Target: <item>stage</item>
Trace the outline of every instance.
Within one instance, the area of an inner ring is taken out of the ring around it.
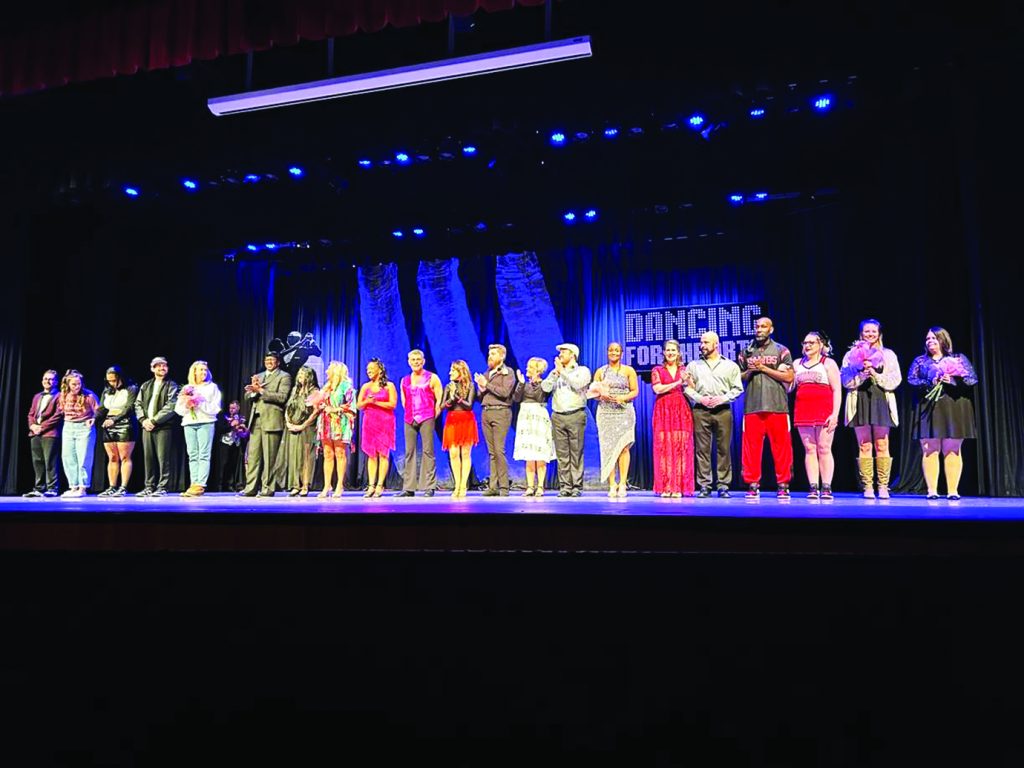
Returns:
[[[452,500],[444,490],[434,497],[365,499],[355,490],[340,499],[292,498],[282,494],[266,499],[214,493],[195,499],[175,495],[156,499],[131,496],[120,498],[36,499],[0,498],[0,548],[7,550],[96,551],[303,551],[627,553],[990,554],[1024,554],[1024,501],[1017,499],[967,498],[929,501],[920,496],[895,496],[887,501],[871,501],[854,494],[838,494],[833,502],[810,500],[798,495],[780,503],[769,490],[758,500],[746,500],[740,491],[728,499],[664,499],[639,490],[626,498],[609,498],[604,492],[588,492],[579,498],[561,498],[550,492],[543,497],[482,497],[475,491],[467,499]]]

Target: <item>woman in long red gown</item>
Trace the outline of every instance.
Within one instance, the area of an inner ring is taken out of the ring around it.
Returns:
[[[654,368],[652,372],[652,387],[656,395],[653,413],[654,492],[664,497],[678,498],[684,495],[693,495],[695,488],[693,430],[693,419],[690,407],[683,392],[686,380],[686,370],[680,359],[680,349],[677,340],[668,340],[664,346],[664,364]]]

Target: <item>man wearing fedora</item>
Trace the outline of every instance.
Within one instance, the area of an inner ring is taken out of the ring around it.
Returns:
[[[246,471],[246,484],[239,496],[255,497],[259,486],[259,496],[272,497],[276,488],[275,465],[282,440],[285,426],[284,410],[292,387],[292,377],[281,368],[282,358],[278,352],[270,351],[264,357],[265,370],[251,378],[251,383],[245,386],[246,398],[253,401],[250,419],[250,436],[248,460]]]
[[[591,381],[590,369],[578,364],[579,347],[571,343],[563,343],[555,346],[559,353],[554,362],[554,367],[541,384],[542,391],[551,393],[553,435],[558,466],[559,497],[578,497],[582,495],[584,471],[583,464],[585,430],[587,421],[586,405],[587,401],[586,394]]]

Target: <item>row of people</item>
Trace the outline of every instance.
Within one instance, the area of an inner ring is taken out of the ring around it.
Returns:
[[[367,497],[381,497],[396,441],[395,407],[400,400],[404,413],[405,460],[401,496],[434,495],[437,477],[433,437],[437,420],[446,413],[441,447],[449,453],[456,498],[465,496],[471,470],[471,452],[482,428],[491,464],[487,496],[508,496],[510,487],[505,444],[516,402],[520,410],[512,458],[526,462],[527,496],[543,495],[548,461],[558,460],[559,496],[580,496],[583,488],[583,445],[588,399],[595,399],[602,477],[611,496],[624,496],[636,426],[633,400],[640,394],[636,370],[622,363],[622,346],[614,341],[607,349],[608,362],[594,373],[580,363],[578,346],[561,343],[551,371],[543,358],[529,358],[526,373],[510,371],[503,344],[489,346],[486,372],[472,376],[465,360],[452,362],[447,385],[426,369],[422,350],[408,353],[409,372],[395,388],[379,358],[367,363],[367,381],[357,392],[344,363],[331,362],[322,388],[312,368],[302,367],[293,381],[276,353],[267,353],[262,371],[244,389],[253,403],[249,425],[233,401],[226,417],[225,454],[237,462],[243,441],[250,442],[243,496],[274,495],[278,454],[285,443],[288,488],[292,495],[308,495],[317,449],[324,455],[323,497],[340,496],[358,413],[363,412],[360,447],[367,457]],[[834,468],[830,447],[839,419],[842,389],[847,391],[844,422],[855,430],[860,452],[858,463],[866,497],[878,498],[887,498],[892,459],[888,447],[889,430],[899,423],[894,392],[903,380],[896,354],[883,345],[880,322],[862,321],[859,338],[839,365],[832,358],[828,337],[817,331],[805,335],[799,359],[772,338],[772,319],[759,317],[755,338],[734,363],[720,355],[718,336],[710,331],[701,337],[701,357],[684,366],[677,341],[665,342],[663,363],[652,370],[654,491],[662,496],[711,495],[716,475],[718,496],[728,496],[731,483],[732,402],[744,393],[742,473],[748,497],[759,496],[763,440],[767,437],[773,453],[779,498],[788,498],[792,471],[789,392],[796,392],[792,420],[802,439],[811,498],[831,499]],[[171,423],[180,416],[189,460],[190,485],[184,496],[200,496],[206,491],[221,395],[204,360],[194,362],[183,387],[168,379],[168,361],[160,356],[151,361],[152,378],[139,388],[127,381],[116,366],[106,370],[106,387],[99,398],[84,387],[80,373],[69,370],[56,391],[56,371],[47,371],[28,415],[36,483],[29,495],[57,495],[55,436],[61,435],[68,496],[83,496],[90,482],[94,424],[99,422],[108,462],[109,487],[99,495],[124,496],[132,470],[132,450],[141,431],[146,468],[145,496],[164,496],[170,476]],[[907,380],[922,389],[915,425],[930,499],[937,497],[940,452],[944,457],[949,497],[958,497],[961,441],[974,436],[973,408],[967,392],[978,380],[966,356],[954,354],[948,332],[932,327],[926,337],[926,353],[914,360]],[[479,400],[479,425],[473,409]]]

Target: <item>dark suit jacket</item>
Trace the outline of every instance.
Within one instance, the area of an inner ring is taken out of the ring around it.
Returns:
[[[272,372],[265,371],[259,374],[259,378],[264,387],[264,392],[257,394],[247,393],[247,397],[254,400],[250,421],[250,426],[254,429],[258,427],[264,431],[271,432],[285,430],[284,408],[287,402],[292,386],[292,378],[284,369],[279,368]]]
[[[179,388],[178,384],[165,378],[162,389],[157,396],[158,409],[154,421],[157,429],[170,426],[174,423],[176,415],[174,410],[178,395]],[[153,378],[143,383],[135,399],[135,412],[140,424],[148,417],[147,411],[154,384],[157,380]]]
[[[27,417],[28,425],[36,424],[37,416],[41,416],[40,425],[42,429],[38,436],[52,438],[59,436],[63,419],[58,407],[59,392],[54,393],[41,415],[39,411],[39,405],[42,398],[43,392],[39,392],[34,395]]]

